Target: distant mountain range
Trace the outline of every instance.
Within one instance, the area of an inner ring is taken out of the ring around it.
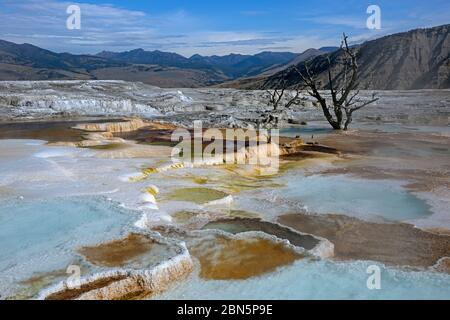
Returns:
[[[359,89],[378,89],[382,90],[405,89],[417,89],[450,88],[450,24],[431,28],[419,29],[387,36],[361,44],[352,48],[356,52],[359,69]],[[301,82],[300,75],[291,67],[295,65],[301,72],[305,72],[305,61],[300,62],[294,61],[274,74],[267,75],[263,74],[253,78],[241,79],[228,83],[222,84],[223,87],[229,87],[251,89],[268,89],[276,87],[281,77],[285,78],[291,87]],[[343,50],[339,50],[323,55],[319,55],[308,60],[309,71],[314,74],[320,83],[322,88],[329,88],[328,73],[328,58],[330,58],[333,83],[342,83],[344,76],[344,69],[342,63],[344,57]]]
[[[76,55],[68,53],[57,53],[28,44],[18,44],[0,40],[0,80],[35,80],[90,79],[138,81],[163,87],[200,87],[212,85],[245,89],[263,89],[274,88],[281,77],[285,77],[289,85],[293,86],[300,82],[299,76],[293,70],[293,65],[304,71],[304,62],[308,60],[309,68],[321,82],[323,88],[327,88],[328,84],[327,74],[328,58],[330,58],[334,82],[342,81],[344,72],[340,63],[343,58],[343,51],[336,47],[325,47],[318,49],[309,49],[299,54],[288,52],[264,52],[253,55],[230,54],[225,56],[202,56],[197,54],[188,58],[175,53],[139,49],[123,52],[101,52],[95,55]],[[395,34],[354,46],[360,68],[360,89],[408,89],[431,88],[450,88],[450,24],[427,29],[418,29],[407,32]]]
[[[196,54],[189,58],[184,57],[175,53],[156,51],[146,51],[142,49],[138,49],[130,51],[116,53],[112,52],[100,52],[97,56],[121,62],[137,64],[144,64],[157,65],[165,67],[174,67],[188,69],[203,70],[207,70],[221,73],[229,78],[238,78],[238,77],[255,75],[270,67],[277,65],[284,65],[297,57],[297,54],[289,52],[264,52],[254,55],[248,55],[232,54],[224,56],[203,56]]]
[[[29,44],[16,44],[11,42],[0,40],[0,80],[42,80],[77,79],[92,79],[137,81],[164,87],[201,87],[232,80],[242,77],[248,77],[260,74],[268,70],[282,67],[292,61],[302,60],[302,56],[308,57],[328,52],[314,49],[307,54],[297,54],[289,52],[264,52],[254,55],[231,54],[224,56],[202,56],[197,54],[187,58],[175,53],[158,51],[147,51],[139,49],[123,52],[101,52],[96,55],[75,55],[67,53],[57,53]]]

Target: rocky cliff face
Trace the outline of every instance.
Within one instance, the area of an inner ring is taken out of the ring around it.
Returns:
[[[411,89],[435,89],[450,88],[450,24],[427,29],[420,29],[388,36],[362,44],[353,48],[357,54],[360,74],[359,75],[360,89],[396,90]],[[333,81],[337,83],[342,82],[344,75],[344,68],[342,63],[344,56],[342,49],[324,56],[318,56],[309,62],[309,68],[321,82],[323,88],[328,88],[328,56],[331,60]],[[246,88],[257,89],[263,89],[272,88],[278,83],[278,79],[283,76],[283,71],[265,79],[256,81],[252,87],[246,82]],[[295,85],[301,81],[299,76],[293,69],[289,69],[286,77],[290,85]],[[297,68],[304,71],[304,62],[297,64]]]
[[[361,77],[365,81],[361,84],[366,87],[370,86],[370,82],[373,78],[373,87],[381,89],[410,89],[433,88],[450,88],[450,25],[428,29],[421,29],[410,32],[398,34],[373,41],[367,43],[360,48]]]

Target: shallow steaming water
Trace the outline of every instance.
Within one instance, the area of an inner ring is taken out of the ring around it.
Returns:
[[[296,126],[284,128],[280,129],[280,136],[291,137],[295,137],[299,136],[304,139],[308,139],[312,137],[312,136],[316,136],[328,134],[333,132],[332,128],[324,123],[319,122],[317,123],[312,123],[306,126]]]
[[[195,182],[177,177],[170,178],[162,175],[151,176],[145,181],[136,184],[119,178],[130,172],[140,173],[140,168],[156,166],[149,159],[96,159],[91,151],[44,146],[41,142],[32,141],[4,140],[0,144],[4,151],[0,156],[0,199],[7,199],[0,201],[0,296],[4,297],[14,292],[22,281],[40,273],[66,269],[69,264],[78,263],[80,256],[75,252],[77,248],[120,237],[142,215],[134,211],[125,210],[112,201],[88,195],[101,192],[133,208],[141,206],[142,189],[154,184],[163,191],[157,198],[159,206],[169,212],[173,203],[161,201],[163,196],[168,195],[176,188],[198,187]],[[370,290],[366,288],[368,262],[337,263],[330,261],[312,261],[305,259],[266,275],[241,281],[207,281],[194,276],[165,293],[159,298],[214,299],[367,299],[425,299],[432,298],[450,299],[450,275],[429,272],[408,272],[382,267],[381,290]],[[386,219],[403,221],[425,218],[432,214],[426,202],[404,189],[401,181],[369,180],[343,175],[332,176],[324,175],[303,176],[301,172],[291,172],[287,175],[279,178],[282,188],[269,191],[272,195],[305,205],[311,212],[326,213],[338,213],[364,218],[382,217]],[[274,206],[274,216],[282,213],[278,202],[250,200],[243,195],[241,201],[248,200],[251,206],[246,210],[268,214],[263,207],[268,203]],[[180,170],[180,175],[193,173],[212,179],[211,169],[186,170]],[[164,214],[164,210],[148,210],[151,219]],[[173,201],[185,210],[189,203]],[[267,194],[267,187],[263,186],[261,192]],[[70,194],[83,194],[88,196],[77,197]],[[181,200],[195,200],[190,196]],[[239,199],[239,194],[233,194],[233,198]],[[219,183],[223,184],[221,175]]]
[[[268,275],[239,281],[218,281],[204,280],[194,276],[155,299],[249,299],[253,300],[260,299],[450,299],[450,275],[428,272],[406,272],[385,267],[380,264],[369,262],[337,263],[325,260],[319,261],[299,260],[291,266],[282,268]],[[380,289],[368,290],[367,281],[371,274],[367,274],[367,268],[374,264],[379,266],[381,271]]]
[[[0,270],[2,274],[0,285],[3,289],[16,280],[22,280],[28,278],[36,273],[64,269],[75,260],[74,250],[82,245],[93,244],[120,236],[125,226],[130,224],[136,216],[109,201],[99,198],[83,197],[85,198],[62,198],[30,201],[26,200],[8,201],[0,202],[0,265]]]
[[[331,176],[321,175],[313,175],[311,176],[293,176],[288,179],[287,187],[277,192],[281,197],[300,202],[307,206],[309,210],[318,213],[338,213],[363,218],[372,218],[377,216],[390,220],[402,221],[423,218],[432,213],[428,204],[403,188],[401,182],[386,180],[374,180],[362,179],[344,175]]]

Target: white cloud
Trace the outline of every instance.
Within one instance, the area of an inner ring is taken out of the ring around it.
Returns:
[[[66,12],[67,7],[74,2],[59,2],[52,0],[29,0],[18,3],[10,1],[4,3],[0,12],[0,29],[2,33],[1,38],[16,42],[29,42],[33,44],[57,51],[86,52],[94,52],[104,45],[116,46],[125,41],[129,42],[133,40],[139,45],[158,38],[157,30],[154,25],[156,18],[152,19],[143,12],[124,9],[108,5],[97,5],[85,3],[78,3],[81,9],[81,30],[66,30],[66,20],[68,16]],[[53,40],[57,38],[57,43]]]
[[[81,30],[66,30],[67,7],[75,2],[51,0],[25,0],[21,1],[3,0],[0,4],[0,38],[18,43],[28,42],[47,49],[59,52],[86,53],[95,53],[103,50],[120,51],[142,48],[149,50],[156,49],[175,52],[188,56],[197,53],[204,55],[225,54],[231,53],[254,54],[266,48],[276,51],[289,51],[300,52],[312,47],[317,48],[322,46],[339,45],[340,32],[347,30],[353,42],[359,42],[386,34],[413,28],[413,23],[427,25],[431,17],[420,15],[412,20],[382,21],[382,32],[369,31],[365,27],[365,16],[356,17],[348,16],[308,16],[299,18],[314,26],[305,29],[289,30],[285,32],[262,30],[243,30],[239,32],[213,29],[207,22],[183,10],[179,10],[157,15],[152,15],[142,11],[120,8],[113,5],[101,5],[86,3],[79,3],[81,10],[82,26]],[[240,15],[263,15],[265,11],[241,11]],[[444,21],[448,13],[442,13],[440,19]]]
[[[326,25],[342,26],[347,27],[358,29],[366,27],[366,17],[364,16],[359,17],[347,16],[317,16],[315,17],[305,17],[298,19],[301,21],[312,22],[317,24]]]
[[[199,20],[182,10],[156,16],[152,16],[144,12],[119,8],[111,5],[98,5],[86,3],[79,3],[81,10],[82,26],[81,30],[67,30],[65,26],[67,17],[66,8],[74,2],[59,2],[55,0],[30,0],[20,2],[6,1],[2,6],[4,10],[0,10],[0,27],[2,31],[1,38],[18,43],[28,42],[57,52],[94,53],[104,50],[118,51],[135,49],[141,47],[148,50],[156,49],[176,52],[188,56],[198,53],[205,55],[236,53],[249,54],[257,53],[264,47],[272,48],[276,51],[282,51],[289,47],[294,51],[302,51],[321,42],[316,39],[309,39],[298,36],[294,37],[274,32],[266,32],[262,31],[254,32],[206,31]]]

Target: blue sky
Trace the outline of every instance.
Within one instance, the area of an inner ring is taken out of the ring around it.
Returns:
[[[0,0],[0,38],[18,43],[31,43],[57,52],[94,53],[104,50],[121,51],[139,48],[177,52],[186,56],[197,53],[205,55],[236,53],[251,54],[263,51],[284,51],[301,52],[309,48],[339,44],[340,35],[345,31],[353,42],[359,42],[384,35],[416,28],[433,26],[450,23],[450,0],[372,0],[318,0],[314,1],[290,0],[229,0],[225,1],[211,0],[138,0],[130,1],[108,0],[85,0],[81,2],[52,0]],[[66,29],[67,7],[72,4],[78,4],[81,9],[81,30],[70,30]],[[372,4],[381,7],[382,30],[370,30],[365,26],[368,15],[365,10]]]

